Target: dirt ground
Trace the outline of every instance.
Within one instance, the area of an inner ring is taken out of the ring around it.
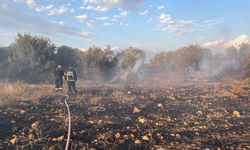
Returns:
[[[189,83],[176,86],[154,87],[145,86],[113,85],[105,85],[85,86],[79,89],[78,95],[72,95],[68,101],[70,106],[72,118],[71,149],[75,150],[86,149],[157,149],[157,150],[170,149],[250,149],[250,89],[249,85],[239,82],[205,82],[201,83]],[[64,97],[59,95],[52,96],[34,101],[23,101],[17,100],[13,103],[0,106],[0,149],[42,149],[46,150],[63,149],[65,145],[67,136],[67,112],[65,104],[63,102]]]

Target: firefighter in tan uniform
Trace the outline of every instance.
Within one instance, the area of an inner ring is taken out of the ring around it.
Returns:
[[[64,75],[66,82],[67,80],[68,90],[68,94],[70,95],[74,93],[77,93],[75,82],[77,81],[77,75],[75,70],[70,66],[66,72],[65,73],[65,77]]]

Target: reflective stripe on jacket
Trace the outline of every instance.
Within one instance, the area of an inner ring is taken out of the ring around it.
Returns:
[[[76,71],[72,69],[73,70],[70,70],[66,71],[64,75],[66,76],[64,76],[66,81],[77,81],[77,76]]]

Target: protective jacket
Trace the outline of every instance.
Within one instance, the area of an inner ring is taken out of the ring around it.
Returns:
[[[77,81],[77,75],[75,70],[74,69],[70,69],[66,71],[64,76],[66,81]]]
[[[62,80],[64,75],[64,73],[63,69],[57,68],[54,70],[54,71],[55,80],[59,81],[57,80]]]

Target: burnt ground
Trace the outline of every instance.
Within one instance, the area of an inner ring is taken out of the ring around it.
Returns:
[[[108,86],[104,85],[100,86],[79,88],[79,93],[75,96],[71,96],[68,102],[70,106],[72,117],[71,149],[159,149],[250,149],[250,88],[240,83],[231,84],[217,83],[207,83],[202,85],[192,84],[188,84],[180,86],[159,88],[157,87],[152,88],[140,86],[135,87],[129,86]],[[0,149],[64,149],[67,134],[66,119],[67,113],[66,108],[62,100],[64,96],[56,95],[53,97],[44,98],[36,101],[21,101],[0,107]]]

